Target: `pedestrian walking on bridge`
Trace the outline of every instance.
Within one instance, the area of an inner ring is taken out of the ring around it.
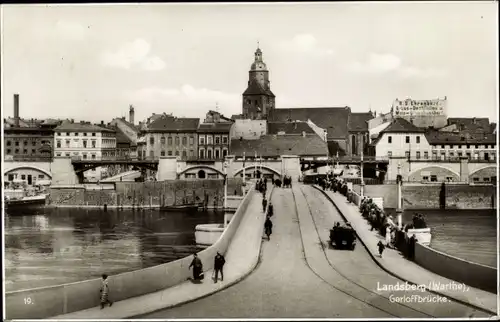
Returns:
[[[272,230],[273,224],[269,216],[266,219],[264,226],[265,228],[265,233],[268,239],[269,241],[270,239],[270,235],[272,234]]]
[[[204,276],[203,275],[203,265],[197,254],[195,253],[192,261],[188,268],[189,270],[192,266],[193,268],[193,280],[195,281],[199,281],[203,280]]]
[[[385,248],[385,246],[382,242],[382,241],[379,240],[378,244],[377,244],[379,252],[379,256],[382,257],[383,252]]]
[[[103,274],[102,277],[102,282],[100,291],[101,301],[101,309],[103,309],[107,303],[111,307],[113,303],[109,300],[109,288],[107,278],[109,277],[105,274]]]
[[[217,253],[216,257],[215,255],[214,264],[214,274],[215,274],[214,278],[214,282],[215,284],[218,280],[218,273],[220,272],[221,277],[221,281],[223,281],[224,274],[223,273],[223,267],[225,263],[225,257],[218,252]]]
[[[266,211],[267,201],[265,197],[264,197],[262,201],[263,212],[264,212]]]

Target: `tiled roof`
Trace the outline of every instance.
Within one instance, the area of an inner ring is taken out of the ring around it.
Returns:
[[[421,128],[419,128],[412,124],[408,121],[402,118],[395,118],[388,127],[387,127],[382,131],[379,133],[420,133],[425,132],[425,130]]]
[[[119,144],[133,144],[133,143],[123,132],[120,128],[116,127],[116,143]]]
[[[200,123],[198,129],[198,133],[229,133],[233,124],[232,122],[230,123],[226,122],[222,122],[220,123]]]
[[[338,142],[334,141],[328,141],[328,149],[331,156],[336,156],[338,151],[338,153],[339,157],[347,155],[344,149],[340,146]]]
[[[442,144],[446,145],[453,144],[495,144],[497,143],[495,134],[477,133],[456,133],[433,131],[428,131],[425,135],[428,142],[432,145]]]
[[[487,133],[490,131],[490,127],[489,118],[448,118],[448,124],[455,124],[460,127],[458,128],[460,129],[458,130],[475,132],[479,131],[483,131]],[[460,128],[461,124],[462,128]]]
[[[310,127],[308,123],[304,122],[268,122],[268,134],[278,134],[279,132],[283,132],[286,134],[302,134],[303,131],[309,134],[315,134],[314,130]]]
[[[348,136],[348,124],[350,111],[350,107],[325,107],[321,108],[298,108],[276,109],[273,112],[273,120],[278,121],[285,122],[289,120],[298,120],[306,122],[310,120],[316,125],[327,130],[328,136],[327,135],[328,140],[341,138],[344,139]]]
[[[222,114],[216,111],[210,110],[209,110],[207,114],[216,115],[214,114],[219,114],[221,120],[230,121],[232,121],[232,119],[228,118]]]
[[[71,132],[115,132],[114,130],[107,128],[103,126],[100,126],[87,123],[73,123],[66,121],[60,125],[55,128],[54,131],[59,132],[66,132],[64,131]]]
[[[367,112],[363,113],[352,113],[350,114],[348,127],[349,131],[368,131],[368,121],[374,118],[373,114],[370,112]]]
[[[198,128],[199,122],[199,118],[179,118],[167,115],[156,119],[156,120],[149,124],[146,131],[149,132],[196,132]]]
[[[254,80],[252,81],[251,81],[247,88],[244,92],[243,95],[267,95],[272,97],[276,97],[275,96],[270,89],[267,89],[263,87],[260,83]]]
[[[308,134],[305,137],[301,135],[265,135],[256,140],[243,140],[235,139],[231,140],[231,153],[237,156],[243,156],[244,151],[249,158],[256,154],[263,157],[274,157],[282,155],[315,156],[327,156],[328,152],[327,144],[317,135]]]

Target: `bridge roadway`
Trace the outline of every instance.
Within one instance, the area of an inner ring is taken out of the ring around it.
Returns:
[[[391,285],[401,281],[389,275],[375,264],[362,245],[358,244],[354,251],[331,250],[326,247],[329,230],[334,221],[340,221],[341,217],[331,203],[314,188],[297,184],[293,189],[275,189],[272,200],[275,209],[273,233],[270,241],[264,240],[259,265],[248,277],[239,283],[209,297],[176,307],[141,316],[142,318],[369,318],[400,317],[404,318],[459,317],[485,317],[489,315],[453,301],[446,303],[408,303],[404,304],[392,303],[388,299],[390,294],[376,290],[377,283]],[[421,296],[432,295],[425,292],[417,292]],[[403,292],[395,292],[394,296],[402,296]],[[407,296],[415,293],[404,292]]]

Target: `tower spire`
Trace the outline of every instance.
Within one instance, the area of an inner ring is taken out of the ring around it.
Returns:
[[[257,48],[260,49],[260,43],[261,42],[257,41]]]

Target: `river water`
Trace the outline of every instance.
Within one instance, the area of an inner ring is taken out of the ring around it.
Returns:
[[[498,242],[497,235],[497,217],[496,210],[408,210],[403,213],[403,224],[411,223],[413,215],[416,211],[424,215],[427,223],[431,230],[432,237],[430,247],[439,251],[464,259],[474,262],[494,267],[497,267],[497,246]],[[394,210],[385,210],[389,214],[394,214]]]
[[[183,213],[169,213],[152,210],[137,211],[127,210],[110,210],[58,209],[51,209],[24,210],[20,213],[5,214],[5,281],[6,291],[10,291],[79,281],[99,277],[104,273],[109,275],[135,270],[169,262],[189,255],[201,249],[195,246],[195,226],[199,224],[212,223],[223,223],[223,213],[201,212],[191,214]]]

